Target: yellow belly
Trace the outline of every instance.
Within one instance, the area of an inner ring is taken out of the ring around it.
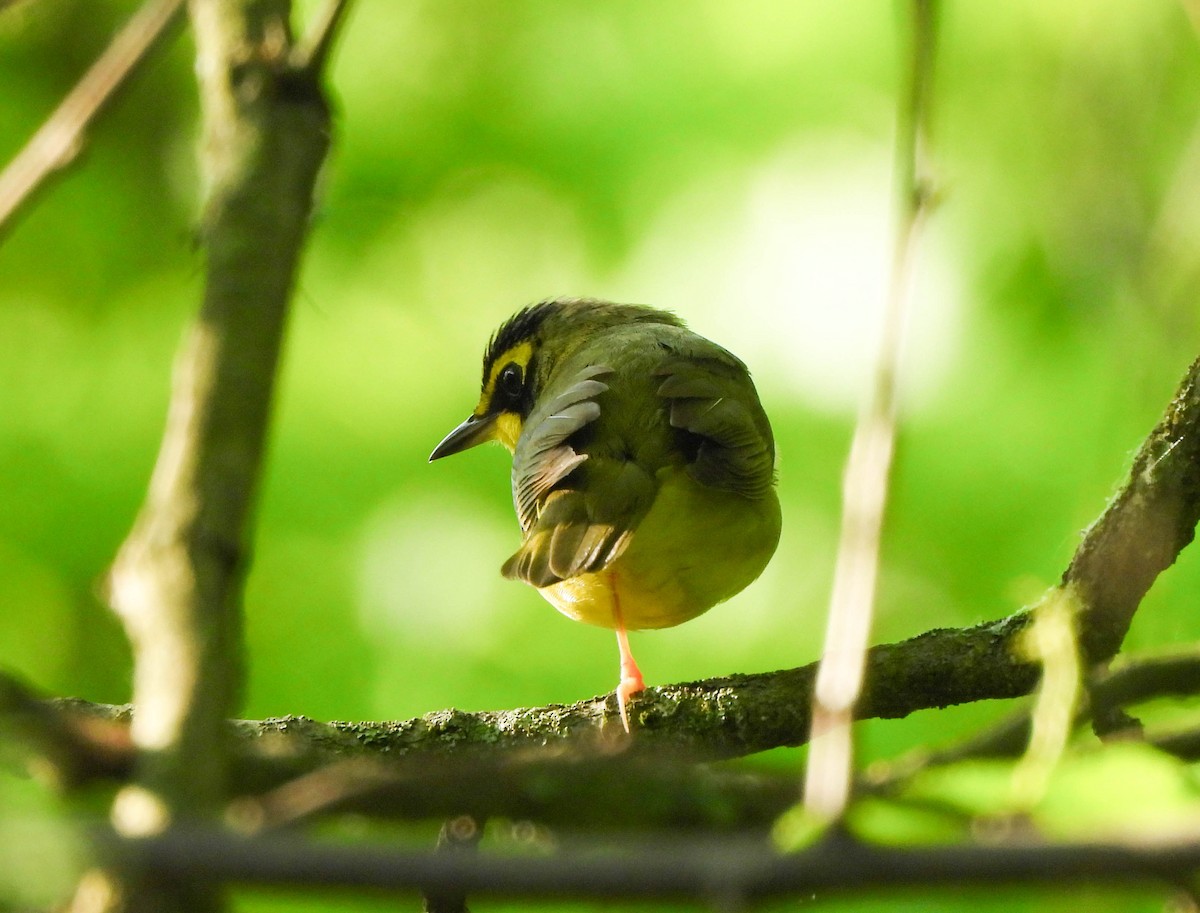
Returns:
[[[576,620],[609,628],[616,627],[617,610],[629,630],[669,627],[687,621],[735,595],[760,575],[776,549],[780,532],[780,508],[773,490],[760,501],[699,485],[684,472],[672,471],[664,480],[651,509],[636,530],[626,551],[603,571],[581,575],[538,590],[562,613]]]

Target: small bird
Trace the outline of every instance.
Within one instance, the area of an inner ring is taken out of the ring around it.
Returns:
[[[692,619],[742,590],[760,575],[777,547],[782,517],[775,489],[775,455],[772,431],[745,364],[725,349],[687,329],[676,315],[649,307],[564,297],[525,307],[501,325],[489,341],[483,358],[482,391],[475,411],[436,446],[430,462],[496,439],[512,453],[512,493],[524,541],[500,569],[504,577],[526,581],[568,618],[616,630],[620,656],[620,681],[616,693],[623,728],[629,732],[628,699],[646,686],[629,647],[627,631],[670,627]]]

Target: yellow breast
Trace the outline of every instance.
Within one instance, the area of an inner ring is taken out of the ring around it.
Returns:
[[[762,499],[749,499],[740,495],[702,486],[685,473],[673,467],[663,472],[661,486],[650,511],[640,524],[624,554],[602,571],[578,576],[538,590],[560,611],[572,619],[613,629],[617,610],[630,630],[670,627],[685,622],[735,595],[760,575],[776,548],[780,532],[780,508],[773,489]]]

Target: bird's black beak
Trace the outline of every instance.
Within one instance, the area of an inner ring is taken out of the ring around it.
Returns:
[[[497,416],[493,414],[480,417],[472,415],[450,432],[435,448],[429,458],[430,462],[465,450],[493,439],[494,427]]]

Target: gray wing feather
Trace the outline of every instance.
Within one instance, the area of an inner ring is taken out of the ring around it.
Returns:
[[[528,533],[520,549],[504,563],[500,571],[506,578],[523,580],[539,588],[585,573],[601,570],[619,557],[630,541],[633,529],[594,517],[597,499],[577,490],[560,490],[552,493],[533,528]],[[642,512],[638,511],[630,519],[640,519]]]
[[[609,367],[592,365],[580,371],[565,390],[544,407],[531,414],[514,453],[513,476],[514,498],[525,538],[520,549],[501,566],[503,576],[523,580],[539,588],[606,567],[622,553],[630,541],[632,532],[654,498],[655,478],[632,462],[577,453],[566,439],[600,417],[600,407],[594,399],[609,388],[596,378],[612,371]],[[577,468],[580,474],[565,481]]]
[[[748,374],[740,361],[722,350],[717,356],[673,359],[656,372],[663,380],[656,392],[669,403],[669,421],[672,426],[695,435],[699,440],[695,456],[687,470],[700,484],[736,492],[750,498],[762,498],[774,484],[774,445],[770,427]]]
[[[601,408],[595,399],[609,388],[599,379],[612,369],[595,364],[579,371],[559,396],[530,415],[514,453],[513,490],[518,515],[525,537],[521,547],[502,567],[503,574],[541,588],[584,573],[600,571],[621,555],[653,499],[658,484],[653,472],[629,460],[578,453],[566,440],[601,417]],[[699,352],[677,342],[666,349],[674,354],[654,372],[659,377],[656,393],[666,403],[669,424],[690,436],[695,450],[686,470],[701,484],[756,498],[767,497],[774,482],[774,445],[770,427],[744,365],[732,355],[706,341]]]
[[[612,372],[607,366],[591,365],[579,372],[575,381],[546,405],[532,413],[515,449],[512,472],[513,497],[519,521],[523,530],[528,530],[538,518],[540,503],[559,482],[587,460],[587,455],[578,453],[565,442],[571,436],[599,417],[601,408],[593,399],[608,389],[607,385],[594,378]]]

